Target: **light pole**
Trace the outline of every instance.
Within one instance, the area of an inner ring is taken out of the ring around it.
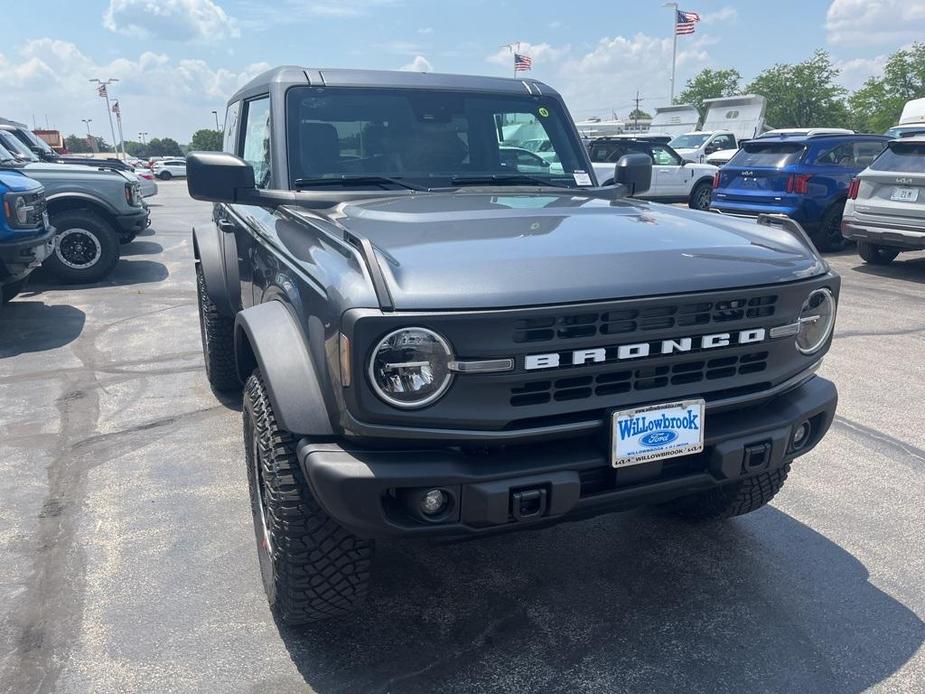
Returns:
[[[97,78],[92,78],[88,81],[97,83],[99,96],[104,97],[106,102],[106,108],[112,136],[114,152],[118,155],[118,151],[116,147],[116,141],[115,130],[112,119],[112,114],[108,92],[108,85],[120,81],[116,78],[108,78],[107,80],[103,81]]]
[[[146,137],[148,133],[146,132],[140,132],[138,133],[141,139],[142,144],[146,146]]]
[[[213,115],[215,119],[216,129],[216,131],[220,131],[219,122],[217,111],[218,110],[212,110],[211,112]]]
[[[92,119],[81,119],[83,123],[85,123],[87,131],[87,144],[90,149],[91,153],[95,152],[96,147],[95,144],[96,144],[92,136],[90,128],[90,124],[92,121]]]

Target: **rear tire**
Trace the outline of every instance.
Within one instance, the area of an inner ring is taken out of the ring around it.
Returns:
[[[303,475],[296,452],[296,440],[290,433],[280,430],[259,371],[255,371],[245,385],[243,416],[250,497],[262,577],[269,604],[275,615],[285,624],[300,624],[343,615],[357,607],[366,597],[374,543],[353,535],[339,525],[324,512],[315,500]]]
[[[61,281],[68,283],[90,283],[99,281],[110,274],[120,259],[119,236],[108,221],[92,211],[75,209],[63,211],[51,217],[51,223],[57,230],[54,252],[44,261],[43,266]]]
[[[234,319],[220,313],[217,307],[207,293],[202,268],[197,263],[196,270],[198,303],[202,346],[207,378],[213,389],[219,392],[241,391],[241,384],[237,371],[234,347]]]
[[[858,254],[865,262],[876,265],[888,265],[899,255],[900,251],[899,249],[872,243],[860,239],[857,243]]]
[[[0,301],[3,304],[7,304],[23,290],[27,282],[28,277],[9,283],[0,287]]]
[[[824,214],[818,229],[815,233],[810,235],[818,250],[824,252],[835,252],[843,250],[846,244],[846,240],[841,233],[841,223],[845,205],[841,203],[835,205]]]
[[[158,178],[162,180],[162,181],[166,181],[170,179],[173,175],[167,170],[163,171],[158,174]]]
[[[662,507],[670,513],[692,522],[706,522],[722,520],[752,512],[765,505],[781,490],[791,468],[789,463],[782,467],[732,483],[679,498]]]
[[[712,191],[712,182],[708,181],[702,181],[695,186],[692,191],[689,198],[688,204],[691,209],[706,211],[709,209]]]

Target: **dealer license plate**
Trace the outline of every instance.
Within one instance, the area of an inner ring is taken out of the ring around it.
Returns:
[[[612,412],[612,466],[617,468],[698,453],[704,449],[704,399],[694,399]]]
[[[913,202],[917,200],[918,192],[918,188],[894,187],[890,198],[892,201]]]

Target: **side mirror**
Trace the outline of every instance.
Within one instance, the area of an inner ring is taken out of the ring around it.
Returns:
[[[192,152],[187,155],[187,183],[189,194],[196,200],[228,203],[247,202],[255,197],[256,189],[254,172],[252,166],[236,156],[223,152]]]
[[[614,183],[623,185],[628,191],[629,196],[638,195],[647,192],[651,186],[652,168],[652,160],[647,154],[639,153],[633,153],[622,156],[616,164],[614,175]]]

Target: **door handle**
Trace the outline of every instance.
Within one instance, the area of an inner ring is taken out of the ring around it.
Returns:
[[[234,223],[226,219],[219,219],[217,223],[219,230],[225,233],[234,233],[235,229]]]

